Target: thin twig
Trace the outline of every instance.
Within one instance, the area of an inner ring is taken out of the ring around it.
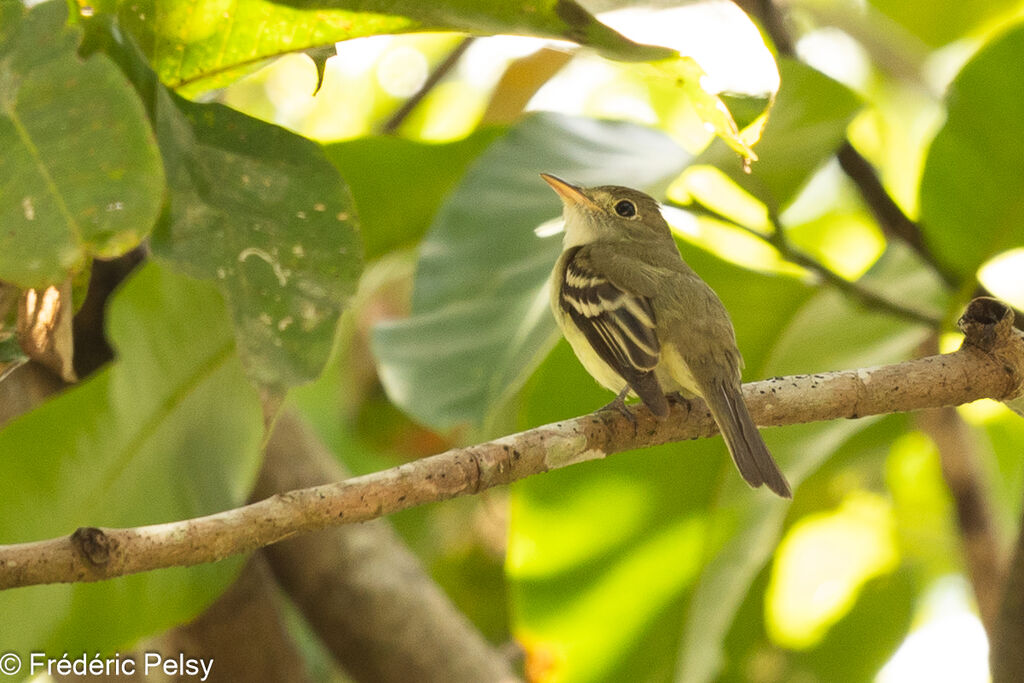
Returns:
[[[67,537],[0,547],[0,589],[44,583],[94,581],[165,567],[194,565],[245,552],[306,532],[343,524],[370,520],[418,505],[467,495],[543,472],[629,450],[712,435],[718,430],[704,403],[697,399],[674,406],[669,419],[658,422],[647,410],[637,407],[633,421],[616,411],[605,411],[556,423],[467,448],[456,449],[384,471],[339,482],[279,494],[250,505],[194,519],[126,529],[82,527]],[[745,399],[757,424],[771,426],[890,413],[961,404],[984,397],[1005,400],[1024,394],[1024,336],[1004,322],[1012,315],[1006,306],[993,300],[975,300],[964,317],[966,340],[960,351],[874,368],[774,378],[744,386]]]
[[[393,134],[434,87],[439,83],[458,62],[462,56],[475,40],[474,36],[467,36],[461,40],[445,59],[440,62],[428,76],[424,82],[416,92],[402,104],[382,126],[382,132],[386,134]]]
[[[770,37],[779,55],[795,56],[794,44],[791,33],[786,25],[786,15],[779,11],[772,0],[734,0],[735,4],[739,6],[744,12],[760,21],[766,34]]]
[[[769,218],[774,229],[772,235],[766,235],[750,227],[735,221],[711,208],[697,202],[687,205],[676,204],[679,208],[726,223],[771,244],[783,258],[816,274],[823,280],[869,308],[886,312],[896,316],[924,324],[932,328],[937,328],[942,324],[939,317],[917,309],[910,305],[892,300],[853,281],[845,279],[820,262],[796,248],[787,239],[785,231],[778,218],[770,212]]]
[[[959,278],[940,264],[925,244],[921,227],[909,218],[889,195],[871,164],[846,140],[837,152],[837,158],[841,168],[849,179],[856,185],[863,200],[887,237],[901,240],[913,249],[929,267],[933,269],[951,289],[959,287]]]
[[[885,189],[873,167],[852,145],[847,139],[836,153],[841,168],[858,189],[862,198],[886,236],[903,241],[920,255],[923,261],[931,267],[949,287],[958,288],[959,278],[941,265],[925,244],[921,227],[906,215]],[[747,13],[760,21],[780,55],[797,58],[794,38],[789,28],[787,13],[772,0],[734,0]]]

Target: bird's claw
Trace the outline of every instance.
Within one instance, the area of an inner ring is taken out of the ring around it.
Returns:
[[[628,388],[623,391],[612,401],[606,405],[600,408],[598,412],[615,410],[623,415],[635,426],[637,422],[636,417],[625,403],[625,397],[628,392]]]

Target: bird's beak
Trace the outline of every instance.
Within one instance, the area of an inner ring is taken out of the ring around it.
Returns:
[[[597,209],[597,205],[588,197],[580,187],[571,184],[555,176],[541,172],[541,177],[549,184],[560,197],[566,205],[573,205],[577,206],[581,205]]]

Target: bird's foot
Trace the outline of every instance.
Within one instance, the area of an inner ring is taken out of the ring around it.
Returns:
[[[691,404],[688,398],[684,396],[681,392],[677,391],[666,395],[666,397],[670,404],[676,404],[685,407],[688,415],[691,409]]]
[[[625,398],[629,391],[628,387],[621,391],[615,399],[606,405],[600,408],[598,412],[616,410],[626,417],[632,424],[636,425],[636,418],[625,402]]]

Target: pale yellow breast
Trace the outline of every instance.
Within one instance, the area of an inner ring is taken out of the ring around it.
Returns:
[[[594,351],[586,337],[562,309],[559,301],[561,280],[561,274],[564,270],[565,253],[555,266],[550,283],[550,303],[555,319],[578,359],[591,376],[603,386],[617,394],[626,386],[625,380]],[[661,348],[659,362],[654,371],[665,394],[679,392],[686,397],[700,396],[701,393],[688,365],[673,344],[663,344]]]

